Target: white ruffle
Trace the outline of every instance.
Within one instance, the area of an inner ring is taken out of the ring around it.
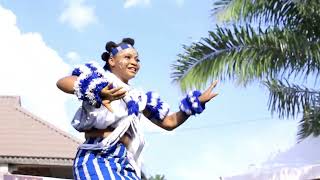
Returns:
[[[97,103],[95,97],[94,90],[98,84],[102,83],[103,82],[107,82],[106,79],[102,78],[96,78],[98,79],[93,79],[90,83],[85,93],[85,95],[88,99],[90,103],[90,104],[95,105]]]

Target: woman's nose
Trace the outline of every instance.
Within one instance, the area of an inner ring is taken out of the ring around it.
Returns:
[[[131,59],[130,63],[137,66],[139,61],[135,59]]]

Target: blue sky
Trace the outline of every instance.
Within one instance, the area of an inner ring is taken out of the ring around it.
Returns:
[[[170,75],[172,71],[171,66],[176,59],[178,54],[183,52],[182,45],[197,41],[206,36],[208,31],[214,29],[216,22],[209,16],[213,0],[192,1],[188,0],[129,0],[125,1],[71,0],[42,1],[34,0],[23,1],[9,0],[0,0],[0,60],[2,64],[0,68],[0,79],[3,84],[0,91],[0,95],[21,95],[23,106],[34,114],[79,137],[70,124],[71,119],[79,104],[74,96],[64,94],[55,87],[56,81],[61,77],[67,75],[75,64],[83,63],[91,60],[95,60],[103,65],[100,55],[104,50],[105,43],[110,40],[119,41],[124,37],[131,37],[135,39],[137,48],[141,59],[142,67],[137,77],[133,82],[136,87],[156,91],[170,104],[173,111],[177,110],[179,101],[183,95],[178,85],[171,82]],[[252,84],[245,88],[237,86],[234,82],[219,82],[216,90],[219,94],[214,100],[208,103],[204,113],[191,118],[184,124],[173,132],[165,132],[148,123],[144,127],[147,144],[143,154],[144,168],[148,175],[164,174],[168,180],[209,179],[216,179],[220,176],[227,176],[243,172],[253,167],[258,167],[279,152],[287,149],[294,144],[297,124],[295,120],[280,120],[270,114],[267,107],[268,93],[265,87],[257,83]]]

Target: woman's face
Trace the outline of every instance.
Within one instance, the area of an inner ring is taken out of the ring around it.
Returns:
[[[127,83],[128,83],[129,80],[135,77],[135,76],[138,72],[140,68],[140,64],[139,62],[138,55],[137,51],[133,48],[129,48],[122,50],[115,55],[115,56],[110,58],[109,61],[110,68],[112,72],[113,73],[124,82]]]

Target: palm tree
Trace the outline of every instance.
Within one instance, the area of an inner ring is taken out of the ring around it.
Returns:
[[[157,175],[149,177],[148,180],[166,180],[164,175],[161,175],[157,174]]]
[[[320,132],[320,91],[308,88],[306,82],[311,80],[317,85],[320,71],[320,0],[218,0],[213,3],[212,15],[225,24],[217,25],[214,31],[209,31],[208,36],[203,38],[198,42],[183,46],[184,52],[178,55],[178,59],[173,65],[172,79],[178,82],[183,90],[193,87],[201,88],[209,81],[213,79],[228,80],[233,80],[245,86],[252,82],[257,81],[265,84],[270,93],[268,106],[272,113],[276,113],[282,118],[297,118],[299,114],[303,116],[299,122],[298,141],[302,140],[310,135],[318,136]],[[293,82],[302,81],[296,85]]]

